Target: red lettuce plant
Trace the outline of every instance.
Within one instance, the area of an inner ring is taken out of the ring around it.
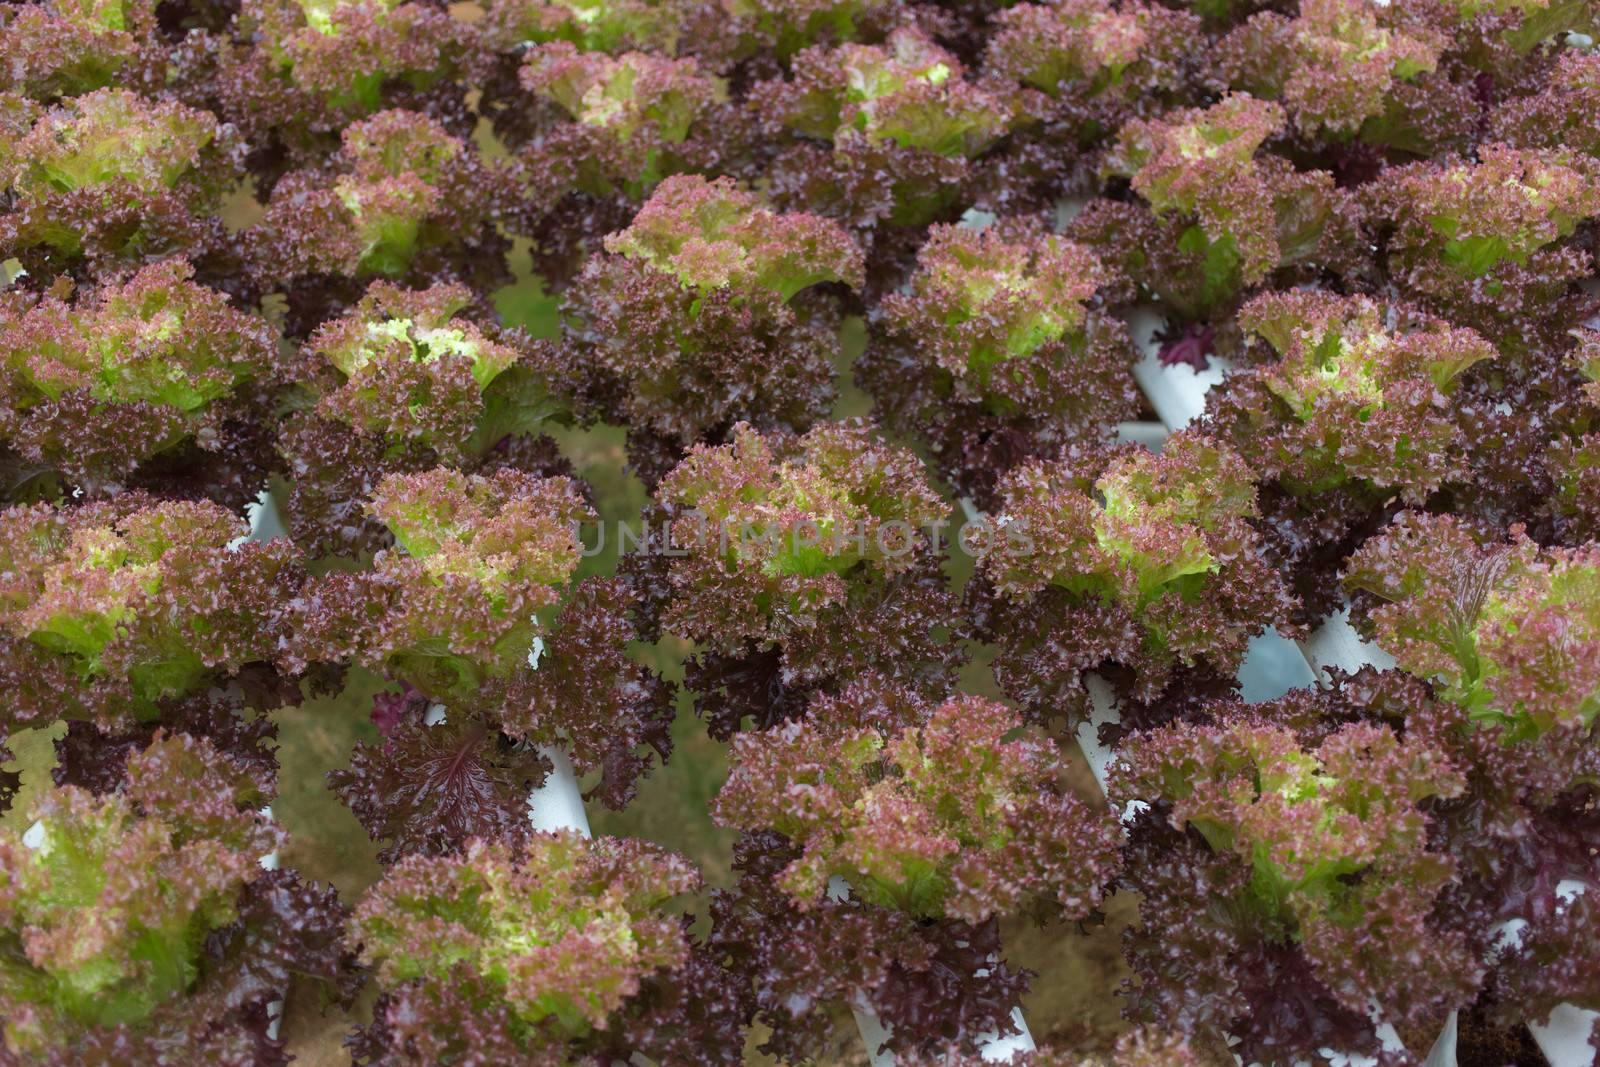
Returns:
[[[616,170],[630,150],[682,162],[684,170],[713,173],[723,150],[739,138],[724,139],[737,108],[730,104],[706,114],[704,90],[719,86],[738,33],[730,33],[729,16],[720,3],[694,0],[490,0],[478,27],[485,60],[477,111],[492,122],[496,136],[508,145],[527,149],[531,195],[523,200],[528,224],[536,228],[535,262],[548,283],[566,282],[588,244],[627,222],[626,199],[611,192],[609,186],[631,184],[635,175]],[[584,108],[565,108],[541,86],[548,74],[571,87],[574,77],[591,83],[611,72],[611,100],[628,106],[610,112],[601,129],[588,131],[575,123]],[[658,127],[640,117],[673,113],[688,100],[701,112],[682,137],[673,121]],[[607,187],[605,195],[569,190],[574,179]],[[649,71],[644,82],[630,85],[628,71]],[[618,122],[625,110],[635,119]],[[711,95],[728,99],[718,88]]]
[[[1524,150],[1491,143],[1480,148],[1477,162],[1418,163],[1387,172],[1375,186],[1371,196],[1387,235],[1388,270],[1419,299],[1458,323],[1476,327],[1497,344],[1523,349],[1554,340],[1582,318],[1570,284],[1591,272],[1592,260],[1587,251],[1567,240],[1582,221],[1600,215],[1600,189],[1593,164],[1567,151]]]
[[[776,213],[726,179],[677,176],[664,181],[626,229],[606,237],[605,252],[594,255],[567,295],[565,348],[587,372],[602,415],[630,426],[630,460],[650,486],[676,462],[690,444],[724,439],[736,422],[748,422],[764,430],[803,431],[825,414],[833,398],[832,363],[838,349],[836,307],[816,289],[830,283],[861,284],[861,253],[837,225],[813,215]]]
[[[1452,700],[1421,701],[1413,696],[1406,711],[1411,730],[1427,733],[1435,745],[1451,747],[1455,763],[1468,769],[1466,793],[1440,810],[1440,842],[1458,858],[1459,879],[1451,891],[1451,904],[1470,924],[1466,931],[1477,938],[1479,957],[1490,964],[1488,991],[1492,1013],[1504,1026],[1545,1019],[1556,1005],[1567,1002],[1591,1008],[1600,1003],[1600,947],[1593,930],[1582,925],[1592,910],[1570,887],[1594,885],[1594,855],[1600,832],[1594,801],[1595,746],[1588,730],[1560,727],[1531,742],[1516,739],[1516,725],[1491,722]]]
[[[1067,445],[1107,442],[1118,420],[1133,417],[1138,409],[1131,373],[1134,349],[1120,324],[1102,313],[1103,292],[1115,282],[1091,250],[1017,219],[982,230],[936,224],[919,253],[908,291],[888,295],[878,304],[882,332],[858,370],[861,379],[873,393],[887,425],[928,442],[942,475],[958,489],[988,504],[996,479],[1022,459],[1054,455]]]
[[[1260,539],[1249,522],[1257,513],[1253,474],[1234,451],[1187,431],[1167,439],[1160,454],[1131,446],[1059,460],[1023,464],[1000,481],[998,508],[983,539],[981,566],[988,585],[986,629],[1001,647],[994,669],[1003,688],[1038,718],[1079,717],[1086,711],[1085,673],[1109,667],[1125,692],[1139,701],[1153,701],[1181,670],[1202,666],[1226,676],[1238,670],[1249,638],[1274,625],[1287,629],[1294,602],[1286,587],[1260,553]]]
[[[268,152],[279,157],[259,169],[268,180],[275,180],[287,165],[315,165],[337,148],[340,129],[389,107],[429,112],[463,134],[472,126],[460,99],[459,81],[475,76],[479,43],[470,28],[433,4],[392,0],[334,0],[314,3],[297,0],[243,0],[233,24],[233,40],[219,49],[216,89],[223,112],[252,139],[258,164],[266,164]]]
[[[70,281],[45,294],[11,293],[0,298],[0,437],[21,462],[6,495],[56,494],[70,487],[96,497],[135,487],[201,494],[236,508],[255,496],[272,463],[261,451],[270,436],[274,400],[285,379],[275,331],[262,319],[232,306],[222,294],[193,283],[193,269],[180,258],[147,267],[95,289],[73,289]]]
[[[691,966],[691,943],[679,921],[662,909],[674,897],[697,889],[700,877],[684,858],[641,841],[611,838],[590,841],[568,832],[534,836],[519,855],[499,846],[475,842],[461,858],[411,857],[393,866],[357,907],[349,932],[382,991],[371,1026],[355,1042],[358,1063],[475,1063],[491,1056],[503,1062],[560,1063],[606,1047],[611,1031],[623,1031],[650,983]],[[730,1050],[707,1046],[699,1054],[706,1061],[727,1062]]]
[[[830,897],[802,908],[776,884],[773,877],[799,855],[779,834],[765,833],[743,836],[735,846],[736,887],[713,892],[711,948],[728,960],[732,973],[754,989],[754,1016],[768,1034],[760,1050],[785,1062],[806,1062],[843,1047],[859,1047],[859,1035],[849,1019],[850,1008],[870,1010],[890,1031],[886,1045],[896,1056],[942,1058],[971,1056],[986,1036],[1013,1030],[1011,1012],[1028,987],[1030,973],[1014,969],[1002,959],[998,925],[993,920],[976,926],[955,919],[919,920],[901,911]]]
[[[497,134],[520,146],[517,179],[521,192],[515,228],[533,239],[539,270],[554,283],[564,283],[582,267],[585,255],[598,250],[605,233],[626,228],[641,204],[664,178],[685,172],[713,175],[740,171],[750,126],[729,99],[726,82],[693,57],[674,59],[643,52],[627,52],[617,56],[579,51],[574,44],[560,39],[527,51],[520,72],[521,91],[494,113]]]
[[[1430,683],[1434,702],[1412,697],[1401,706],[1408,729],[1446,751],[1466,772],[1466,793],[1441,809],[1440,843],[1458,858],[1462,874],[1451,892],[1453,906],[1468,919],[1482,959],[1490,961],[1494,1014],[1506,1023],[1543,1018],[1559,1003],[1600,1004],[1595,939],[1581,925],[1589,905],[1571,903],[1566,883],[1592,885],[1600,824],[1594,816],[1594,717],[1600,706],[1600,682],[1592,668],[1600,643],[1600,561],[1593,544],[1542,549],[1517,526],[1502,538],[1474,528],[1455,516],[1408,513],[1351,557],[1345,578],[1376,640],[1407,672]],[[1499,933],[1509,921],[1515,933]]]
[[[11,508],[0,514],[0,658],[7,683],[6,727],[44,726],[59,718],[94,720],[107,726],[157,718],[173,702],[218,687],[255,669],[283,666],[288,608],[305,578],[296,552],[287,541],[243,542],[247,526],[228,510],[208,502],[156,502],[134,493],[110,501],[63,507],[46,504]]]
[[[344,127],[337,167],[299,170],[286,176],[274,186],[263,217],[247,232],[247,247],[262,290],[286,292],[297,323],[306,329],[360,291],[357,287],[374,278],[470,281],[483,290],[505,281],[504,240],[491,225],[502,209],[502,172],[481,160],[475,147],[426,114],[392,109]]]
[[[146,64],[160,54],[152,35],[156,27],[156,5],[145,0],[109,0],[89,3],[70,2],[15,5],[0,16],[0,91],[13,92],[38,100],[77,95],[138,78]]]
[[[1296,492],[1313,493],[1355,482],[1398,493],[1416,504],[1458,472],[1463,443],[1441,400],[1468,367],[1497,358],[1496,350],[1475,332],[1384,307],[1364,297],[1342,298],[1306,290],[1258,296],[1239,311],[1240,326],[1268,343],[1281,359],[1250,374],[1251,386],[1240,389],[1253,402],[1264,393],[1276,402],[1229,436],[1257,472],[1273,477]]]
[[[1567,51],[1561,55],[1557,68],[1537,93],[1510,98],[1499,104],[1492,117],[1493,132],[1497,139],[1524,149],[1573,151],[1600,158],[1600,135],[1583,118],[1600,106],[1600,54]]]
[[[795,142],[770,164],[769,175],[779,202],[832,216],[868,236],[882,228],[914,227],[959,215],[967,200],[975,162],[1028,119],[1024,104],[1033,92],[997,79],[989,83],[969,78],[961,61],[920,30],[907,27],[895,31],[882,45],[853,44],[810,48],[794,56],[790,78],[770,81],[752,88],[749,102],[768,137]],[[887,279],[894,277],[892,232],[877,243]]]
[[[1189,13],[1141,3],[1118,6],[1098,0],[1072,0],[1058,4],[1017,4],[996,14],[997,29],[988,43],[984,71],[1036,88],[1053,99],[1047,113],[1062,123],[1082,143],[1093,143],[1120,127],[1130,115],[1181,94],[1193,73],[1181,43],[1199,34],[1198,20]]]
[[[563,746],[581,771],[601,771],[598,794],[615,807],[625,803],[650,760],[637,751],[646,744],[665,756],[671,697],[659,680],[627,658],[626,644],[633,636],[628,595],[620,579],[573,579],[582,549],[577,526],[592,515],[567,478],[543,479],[505,468],[485,477],[442,469],[384,477],[369,506],[395,536],[396,547],[378,552],[369,571],[331,573],[310,583],[297,603],[291,660],[358,663],[419,694],[382,745],[358,744],[349,769],[333,774],[332,784],[374,837],[389,841],[386,856],[456,850],[470,837],[527,837],[527,790],[543,781],[549,763],[528,746]],[[443,726],[427,722],[423,711],[435,701],[448,708]]]
[[[585,52],[618,53],[633,50],[671,55],[698,43],[686,39],[685,31],[696,14],[694,3],[681,0],[494,0],[486,6],[485,23],[488,42],[496,52],[510,53],[527,44],[539,45],[554,41],[569,42]]]
[[[1344,141],[1356,137],[1377,144],[1390,144],[1416,125],[1411,111],[1427,96],[1410,88],[1438,70],[1443,37],[1382,8],[1344,0],[1305,0],[1294,19],[1273,11],[1259,12],[1229,34],[1221,44],[1221,64],[1231,85],[1260,98],[1282,101],[1298,135],[1310,140]],[[1414,147],[1401,140],[1399,147]]]
[[[1123,128],[1106,170],[1124,177],[1157,215],[1176,214],[1195,220],[1189,229],[1199,231],[1190,241],[1211,260],[1228,266],[1245,280],[1258,280],[1279,262],[1272,192],[1256,154],[1266,139],[1282,131],[1285,116],[1281,107],[1240,92],[1207,109],[1187,110],[1157,121],[1136,121]]]
[[[1188,12],[1146,3],[1111,4],[1102,0],[1070,0],[1066,3],[1001,5],[992,15],[992,32],[979,32],[985,82],[1020,86],[1030,90],[1020,98],[1026,117],[981,169],[972,188],[975,205],[1003,215],[1052,209],[1064,193],[1087,194],[1096,188],[1099,153],[1109,139],[1131,118],[1148,118],[1197,99],[1200,63],[1190,44],[1203,36],[1200,19]]]
[[[1514,947],[1506,951],[1496,971],[1496,1017],[1506,1026],[1513,1027],[1526,1020],[1548,1025],[1557,1007],[1579,1007],[1592,1012],[1600,1002],[1600,993],[1595,976],[1600,966],[1600,944],[1594,936],[1595,902],[1589,894],[1553,896],[1531,924],[1518,930]]]
[[[920,32],[900,30],[883,45],[844,45],[835,50],[810,50],[796,57],[793,78],[785,83],[771,82],[755,90],[767,123],[814,140],[836,144],[858,134],[867,144],[884,142],[945,157],[968,158],[981,154],[1005,133],[1014,119],[1008,99],[965,81],[959,61]]]
[[[762,436],[747,426],[736,426],[731,444],[697,448],[663,481],[657,495],[670,519],[671,554],[658,556],[662,628],[702,646],[686,678],[715,736],[728,737],[750,715],[761,728],[797,714],[811,690],[836,688],[863,670],[876,669],[931,692],[945,687],[962,660],[954,601],[938,572],[930,537],[946,524],[945,510],[912,453],[880,443],[859,423],[822,423],[802,437]]]
[[[1371,540],[1349,560],[1345,581],[1350,588],[1377,598],[1369,613],[1376,640],[1408,672],[1433,681],[1438,694],[1465,707],[1473,718],[1502,726],[1508,741],[1532,741],[1552,732],[1588,732],[1600,703],[1600,607],[1600,556],[1593,545],[1542,550],[1515,527],[1508,542],[1485,544],[1454,517],[1407,514],[1379,538]]]
[[[1278,103],[1235,92],[1209,108],[1184,109],[1155,119],[1137,119],[1125,125],[1101,167],[1103,175],[1127,178],[1149,211],[1111,201],[1092,202],[1067,232],[1097,248],[1105,260],[1121,268],[1153,296],[1170,305],[1185,320],[1203,320],[1227,311],[1241,293],[1281,268],[1337,263],[1350,236],[1350,207],[1326,171],[1298,172],[1284,157],[1259,152],[1265,141],[1284,132],[1285,112]]]
[[[952,698],[937,707],[879,676],[863,675],[836,697],[818,697],[803,719],[735,739],[734,770],[715,803],[716,818],[745,831],[735,857],[741,882],[714,900],[712,943],[730,952],[735,970],[756,980],[758,1017],[773,1030],[767,1050],[787,1059],[813,1054],[829,1040],[829,1005],[871,1010],[890,1029],[889,1048],[902,1055],[945,1055],[978,1047],[982,1034],[1011,1031],[1010,1009],[1029,978],[1001,960],[996,918],[1009,912],[1079,921],[1094,912],[1118,862],[1115,820],[1058,789],[1052,743],[1031,734],[1016,736],[1021,720],[1001,705],[976,698]]]
[[[256,808],[263,799],[251,777],[241,774],[205,740],[157,734],[151,744],[129,758],[123,788],[100,797],[70,785],[37,794],[22,829],[0,829],[0,938],[6,946],[0,973],[5,1048],[10,1057],[42,1064],[184,1063],[196,1060],[232,1065],[282,1064],[289,1059],[269,1025],[271,1001],[281,999],[291,975],[320,978],[353,994],[351,960],[342,946],[343,911],[331,893],[302,883],[290,873],[263,869],[262,857],[279,846],[282,835]]]
[[[212,113],[169,101],[152,100],[123,88],[104,88],[45,107],[19,97],[0,100],[8,143],[0,151],[0,186],[8,194],[0,220],[0,257],[16,256],[29,271],[45,278],[68,268],[104,269],[129,266],[165,255],[198,254],[219,248],[226,237],[216,216],[222,195],[233,182],[235,164],[227,130]]]
[[[721,8],[732,20],[730,42],[718,51],[730,58],[798,63],[797,53],[806,47],[832,42],[882,39],[905,15],[905,5],[895,0],[727,0]],[[770,56],[752,56],[758,52],[770,52]]]
[[[1232,1034],[1240,1056],[1267,1062],[1314,1056],[1321,1047],[1372,1054],[1379,1047],[1374,1018],[1391,1022],[1411,1047],[1428,1047],[1448,1011],[1471,1001],[1483,974],[1467,938],[1441,915],[1440,901],[1454,874],[1453,860],[1430,847],[1428,800],[1459,796],[1465,784],[1444,751],[1374,723],[1324,724],[1305,707],[1318,698],[1310,693],[1262,706],[1214,706],[1208,723],[1175,725],[1138,735],[1122,746],[1109,788],[1114,802],[1147,804],[1132,830],[1126,883],[1143,895],[1145,915],[1156,916],[1165,940],[1151,938],[1150,919],[1128,944],[1136,975],[1135,1010],[1153,1021],[1207,1035]]]
[[[553,168],[563,164],[571,170],[563,177],[578,189],[597,195],[618,191],[637,201],[669,174],[701,169],[708,146],[703,140],[705,128],[719,118],[717,105],[726,100],[726,83],[704,72],[694,59],[674,60],[634,51],[615,57],[578,50],[568,42],[552,42],[529,51],[522,70],[522,86],[537,99],[559,108],[566,120],[539,143],[536,159]],[[544,190],[559,195],[565,189]]]
[[[1590,1006],[1600,1002],[1594,932],[1577,927],[1589,909],[1571,901],[1571,883],[1592,881],[1594,852],[1600,831],[1593,805],[1594,747],[1587,730],[1557,729],[1532,740],[1517,736],[1515,725],[1477,716],[1459,701],[1437,698],[1414,674],[1365,668],[1352,676],[1335,671],[1327,691],[1294,696],[1276,705],[1288,714],[1279,720],[1299,733],[1378,727],[1447,759],[1464,783],[1458,794],[1426,800],[1430,851],[1448,858],[1454,870],[1428,917],[1428,925],[1444,945],[1466,946],[1469,954],[1456,965],[1463,980],[1480,983],[1482,991],[1474,1011],[1513,1029],[1524,1019],[1540,1020],[1561,1001]],[[1429,997],[1470,994],[1469,983],[1449,993],[1454,977],[1447,967],[1417,978]],[[1439,583],[1465,589],[1474,580],[1466,574],[1481,561],[1468,559],[1437,571]],[[1385,944],[1383,954],[1401,959],[1401,954]],[[1410,1044],[1415,1049],[1431,1039],[1425,1034]]]
[[[1570,33],[1586,33],[1592,36],[1600,27],[1592,10],[1585,4],[1562,3],[1557,0],[1452,0],[1427,14],[1472,42],[1479,55],[1473,56],[1482,64],[1497,60],[1499,64],[1508,65],[1542,44]],[[1509,53],[1498,57],[1496,52]]]
[[[1247,334],[1245,353],[1266,359],[1243,373],[1230,374],[1209,414],[1210,428],[1240,454],[1263,479],[1263,533],[1313,619],[1336,607],[1341,595],[1333,568],[1382,522],[1395,497],[1421,505],[1448,483],[1464,483],[1475,476],[1468,458],[1476,442],[1470,410],[1456,402],[1461,376],[1472,367],[1496,361],[1498,352],[1478,334],[1408,308],[1315,291],[1297,290],[1262,294],[1241,307],[1236,321]]]
[[[976,697],[955,697],[907,722],[879,722],[861,713],[876,707],[846,699],[820,698],[804,718],[734,738],[731,775],[716,799],[713,815],[723,824],[748,832],[774,830],[801,852],[777,877],[778,885],[805,907],[825,896],[833,879],[842,879],[865,904],[893,908],[921,918],[952,917],[975,925],[998,915],[1027,911],[1078,920],[1095,910],[1118,860],[1114,818],[1057,788],[1054,745],[1043,737],[1026,734],[1011,740],[1023,720],[1006,706]]]
[[[501,329],[473,309],[473,291],[459,284],[438,284],[416,291],[376,281],[343,317],[323,323],[306,343],[299,361],[294,409],[278,436],[291,479],[284,503],[293,534],[314,553],[356,554],[385,544],[388,532],[378,519],[361,511],[384,474],[427,471],[442,463],[464,470],[519,469],[539,476],[568,470],[541,431],[552,420],[568,420],[579,389],[574,375],[557,365],[549,348],[534,345],[522,334]]]

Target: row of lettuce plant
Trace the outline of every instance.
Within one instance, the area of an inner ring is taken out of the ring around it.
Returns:
[[[788,1063],[831,1059],[870,1017],[873,1052],[906,1064],[976,1060],[1018,1032],[1035,976],[1007,959],[1007,935],[1099,922],[1115,893],[1139,900],[1124,938],[1126,1035],[1092,1050],[1043,1032],[1014,1062],[1099,1067],[1419,1061],[1452,1016],[1465,1043],[1508,1048],[1560,1008],[1600,1009],[1596,871],[1600,614],[1600,325],[1594,292],[1600,221],[1600,10],[1592,0],[1121,0],[483,0],[41,0],[0,9],[0,743],[53,730],[50,780],[1,769],[0,1063],[282,1064],[284,991],[312,986],[356,1014],[347,1053],[357,1064],[742,1063],[749,1047]],[[275,710],[339,691],[357,671],[381,679],[373,727],[326,783],[376,843],[383,877],[349,898],[262,859],[279,853]],[[528,797],[578,781],[583,801],[623,810],[670,752],[680,706],[727,748],[730,773],[707,814],[736,837],[730,884],[707,887],[692,862],[658,845],[535,822]],[[606,575],[582,568],[596,498],[556,439],[599,423],[626,429],[626,464],[650,494],[642,546]],[[1238,673],[1263,634],[1310,640],[1339,611],[1390,658],[1247,704]],[[523,254],[559,311],[537,340],[500,315]],[[1200,373],[1221,382],[1177,419],[1153,382]],[[1112,751],[1102,803],[1076,777],[1078,738]],[[270,487],[285,535],[251,539],[245,510]],[[846,374],[873,398],[872,420],[832,418]],[[681,685],[644,665],[640,643],[685,652]],[[1176,431],[1151,450],[1118,434],[1152,412]]]

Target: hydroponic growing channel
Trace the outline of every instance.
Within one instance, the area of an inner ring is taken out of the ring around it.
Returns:
[[[1074,1067],[1578,1067],[1594,1063],[1600,1007],[1600,281],[1600,4],[1593,0],[1084,0],[911,3],[898,0],[49,0],[0,6],[0,978],[0,1065],[995,1063]],[[1119,1004],[1121,1023],[1088,1030],[1051,1012],[1060,977],[1017,962],[1077,950],[1104,921],[1120,923],[1124,981],[1074,992],[1079,1003]],[[342,819],[371,847],[308,849]]]

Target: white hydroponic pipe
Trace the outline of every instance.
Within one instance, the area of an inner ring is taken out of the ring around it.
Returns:
[[[1113,751],[1100,743],[1098,732],[1100,726],[1120,722],[1120,717],[1115,696],[1110,684],[1097,674],[1087,674],[1085,678],[1085,686],[1090,699],[1091,713],[1089,719],[1078,726],[1075,735],[1082,753],[1103,796],[1108,796],[1107,777],[1109,769],[1115,758]]]
[[[286,536],[286,529],[282,523],[275,499],[269,488],[259,493],[257,500],[245,506],[249,524],[249,534],[239,541],[268,541],[278,537]],[[266,1035],[269,1040],[277,1040],[280,1036],[286,1000],[280,996],[267,1004],[268,1021]],[[260,864],[263,869],[271,871],[279,869],[280,857],[276,848],[260,858]],[[269,804],[261,809],[261,814],[270,821],[273,817],[272,809]]]
[[[1376,645],[1362,639],[1349,622],[1349,606],[1344,606],[1330,616],[1300,644],[1305,658],[1320,680],[1328,680],[1330,667],[1346,672],[1354,672],[1365,666],[1373,666],[1383,671],[1397,666],[1394,659]]]
[[[285,1008],[285,997],[278,997],[268,1002],[266,1010],[268,1017],[266,1035],[269,1040],[276,1041],[280,1036]],[[268,871],[277,871],[280,865],[279,849],[275,848],[258,859],[261,868]],[[270,822],[273,818],[272,806],[268,805],[260,809],[260,813]]]
[[[552,769],[543,784],[529,793],[529,818],[536,830],[550,832],[566,829],[574,830],[586,837],[592,836],[575,774],[569,758],[562,749],[542,745],[539,750],[552,764]]]
[[[1201,415],[1205,407],[1205,396],[1211,387],[1221,382],[1228,367],[1227,361],[1212,355],[1206,370],[1198,371],[1184,363],[1168,367],[1161,363],[1155,335],[1166,322],[1159,312],[1151,305],[1138,305],[1128,311],[1124,319],[1140,355],[1133,369],[1134,378],[1163,424],[1170,432],[1182,429]]]
[[[1536,1043],[1552,1067],[1590,1067],[1595,1061],[1595,1050],[1590,1041],[1596,1023],[1600,1021],[1600,1013],[1564,1002],[1555,1008],[1548,1020],[1542,1023],[1531,1022],[1527,1024]]]
[[[286,527],[282,520],[276,496],[271,489],[263,489],[254,500],[246,505],[246,514],[249,524],[249,533],[246,539],[253,541],[266,541],[288,536]]]

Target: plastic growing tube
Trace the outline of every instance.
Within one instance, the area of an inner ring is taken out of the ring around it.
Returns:
[[[1036,1047],[1020,1009],[1014,1006],[1011,1015],[1018,1032],[1001,1038],[997,1033],[986,1039],[981,1038],[980,1053],[982,1060],[989,1062],[1002,1062],[1010,1060],[1016,1053],[1033,1051]],[[867,1050],[872,1067],[891,1067],[896,1061],[894,1053],[882,1047],[890,1035],[890,1030],[870,1011],[852,1007],[852,1013]]]
[[[288,536],[287,530],[282,520],[276,497],[271,489],[264,489],[255,500],[245,506],[250,530],[247,540],[266,541]]]
[[[538,750],[552,763],[552,769],[543,784],[529,793],[529,818],[536,830],[548,832],[566,829],[576,830],[585,837],[592,836],[574,771],[567,754],[559,749],[542,745]]]
[[[266,541],[287,535],[276,502],[270,488],[261,492],[256,501],[246,506],[249,523],[249,534],[242,540]],[[269,1040],[277,1040],[280,1034],[285,1006],[284,998],[278,997],[267,1004],[268,1023],[266,1033]],[[260,858],[260,864],[264,870],[278,870],[280,858],[276,849]],[[271,805],[261,808],[261,814],[269,820],[273,818]]]
[[[1098,731],[1102,725],[1118,723],[1120,718],[1114,693],[1110,685],[1096,673],[1085,676],[1085,687],[1090,697],[1091,713],[1089,720],[1079,725],[1075,733],[1081,751],[1102,794],[1107,795],[1107,774],[1115,757],[1113,751],[1099,742]]]
[[[266,1033],[267,1039],[276,1041],[280,1035],[285,1007],[285,998],[279,997],[268,1002],[266,1010],[268,1018]],[[279,870],[280,860],[279,851],[275,848],[258,859],[262,869],[268,871]],[[260,813],[270,822],[273,818],[272,806],[268,805],[260,809]]]
[[[1124,319],[1141,356],[1133,369],[1134,378],[1162,422],[1170,432],[1182,429],[1204,412],[1206,391],[1221,381],[1228,367],[1227,361],[1211,356],[1207,370],[1197,371],[1185,364],[1166,366],[1161,363],[1155,335],[1165,321],[1156,309],[1148,305],[1139,305],[1128,311]]]
[[[1529,1022],[1528,1027],[1536,1043],[1552,1067],[1590,1067],[1595,1061],[1595,1051],[1589,1040],[1596,1023],[1600,1021],[1600,1013],[1570,1004],[1561,1004],[1556,1007],[1547,1020],[1541,1023]]]
[[[1012,1007],[1011,1018],[1018,1032],[1002,1036],[993,1032],[980,1037],[980,1058],[987,1062],[1007,1062],[1017,1053],[1034,1051],[1036,1046],[1019,1007]],[[895,1054],[883,1046],[892,1033],[871,1010],[852,1005],[852,1014],[867,1050],[871,1067],[892,1067],[896,1062]]]
[[[1348,672],[1354,672],[1364,666],[1374,666],[1381,670],[1393,668],[1396,661],[1379,647],[1363,640],[1349,623],[1349,609],[1347,605],[1328,617],[1301,645],[1305,658],[1320,679],[1327,680],[1329,667]]]
[[[1168,433],[1166,426],[1162,423],[1151,421],[1128,421],[1117,424],[1116,438],[1119,443],[1131,443],[1138,444],[1152,451],[1159,451]]]

